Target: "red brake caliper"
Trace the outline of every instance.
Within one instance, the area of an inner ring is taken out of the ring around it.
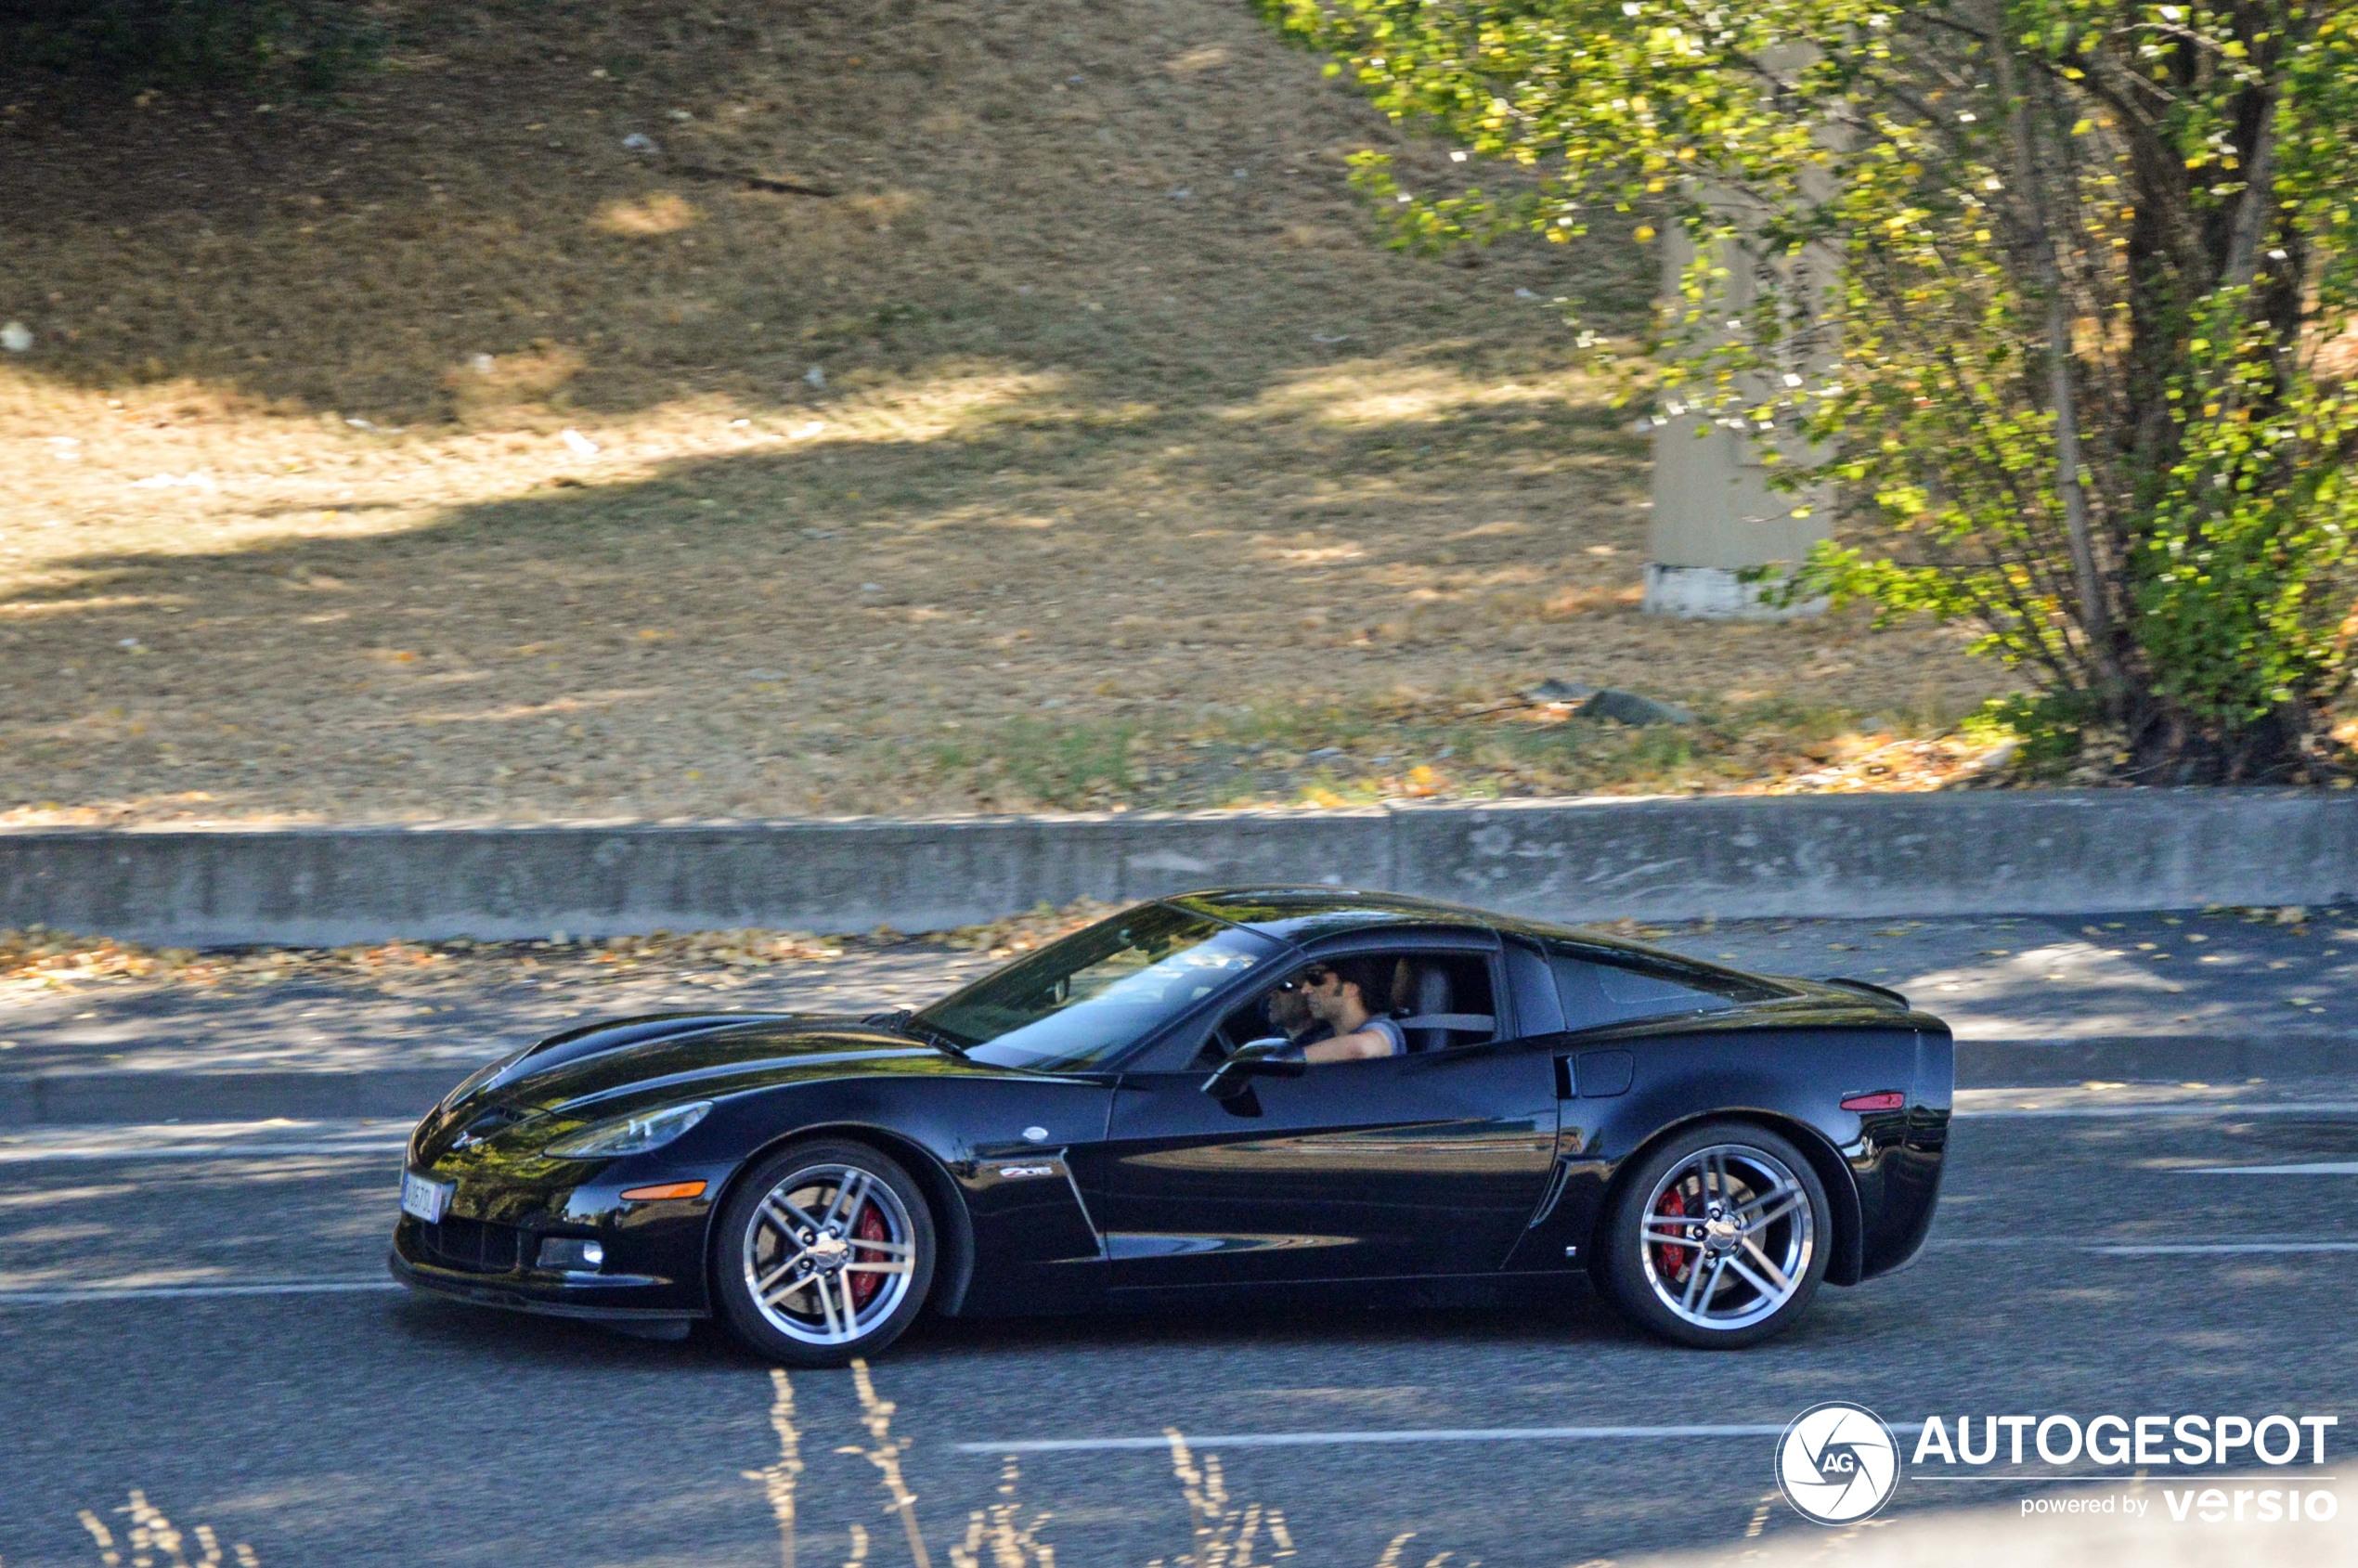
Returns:
[[[881,1241],[887,1238],[887,1228],[876,1205],[872,1202],[863,1205],[852,1230],[853,1237],[860,1240]],[[878,1273],[863,1272],[854,1276],[849,1285],[856,1306],[864,1307],[881,1287],[886,1276]],[[854,1260],[872,1263],[884,1261],[886,1254],[878,1251],[861,1249],[855,1245],[851,1252]]]
[[[1656,1245],[1656,1266],[1658,1275],[1666,1282],[1675,1284],[1683,1281],[1691,1262],[1692,1249],[1667,1245]],[[1681,1189],[1674,1186],[1665,1196],[1656,1212],[1658,1219],[1683,1219],[1687,1212]]]

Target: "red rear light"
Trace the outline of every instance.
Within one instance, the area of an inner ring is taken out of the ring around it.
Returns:
[[[1906,1102],[1905,1093],[1897,1091],[1885,1091],[1850,1096],[1840,1101],[1841,1108],[1850,1111],[1887,1111],[1902,1108]]]

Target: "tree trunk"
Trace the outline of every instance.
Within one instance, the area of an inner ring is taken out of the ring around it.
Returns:
[[[2309,713],[2296,706],[2277,708],[2248,725],[2231,727],[2196,718],[2175,705],[2160,699],[2148,699],[2142,720],[2130,730],[2126,775],[2138,784],[2157,786],[2293,783],[2306,774],[2311,760],[2302,745],[2312,727]]]
[[[1984,31],[2008,117],[2015,161],[2014,182],[2045,305],[2045,345],[2050,399],[2055,425],[2056,461],[2054,486],[2062,513],[2071,555],[2082,632],[2099,680],[2101,701],[2114,719],[2123,718],[2121,681],[2113,646],[2111,617],[2091,538],[2084,487],[2067,309],[2063,275],[2047,215],[2041,168],[2005,21],[2005,0],[1988,0]]]
[[[2277,104],[2272,96],[2262,109],[2254,135],[2254,144],[2246,162],[2247,185],[2238,206],[2232,232],[2222,281],[2230,287],[2248,288],[2253,282],[2258,267],[2260,245],[2265,235],[2270,209],[2274,201],[2274,121]]]

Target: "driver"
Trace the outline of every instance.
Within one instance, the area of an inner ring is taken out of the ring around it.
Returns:
[[[1302,995],[1311,1015],[1332,1030],[1332,1037],[1303,1044],[1304,1059],[1317,1063],[1405,1055],[1407,1046],[1402,1029],[1381,1011],[1391,994],[1391,962],[1369,954],[1311,965],[1301,973]]]

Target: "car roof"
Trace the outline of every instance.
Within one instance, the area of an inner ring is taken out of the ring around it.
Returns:
[[[1807,990],[1812,982],[1712,963],[1593,927],[1542,921],[1398,893],[1310,886],[1210,889],[1169,896],[1158,901],[1250,928],[1294,945],[1307,945],[1328,938],[1388,927],[1493,931],[1621,954],[1657,968],[1719,973],[1790,989],[1796,985]]]
[[[1161,901],[1201,914],[1277,935],[1290,935],[1306,925],[1330,931],[1404,923],[1488,928],[1494,919],[1479,911],[1393,893],[1326,887],[1280,887],[1210,889],[1174,895]]]
[[[1160,901],[1268,934],[1296,944],[1358,930],[1400,927],[1513,932],[1652,955],[1658,951],[1596,931],[1487,912],[1462,905],[1384,891],[1302,886],[1209,889],[1171,896]]]

